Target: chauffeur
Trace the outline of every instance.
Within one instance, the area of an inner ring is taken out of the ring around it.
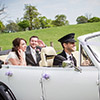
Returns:
[[[75,42],[74,37],[75,33],[71,33],[63,37],[58,40],[61,44],[63,48],[63,51],[55,57],[54,61],[54,65],[60,65],[61,67],[62,63],[63,60],[68,60],[72,62],[74,66],[77,66],[76,60],[72,53],[73,52],[76,50],[76,45],[75,44],[76,40]],[[61,58],[62,57],[64,58]],[[60,59],[62,60],[59,60]]]

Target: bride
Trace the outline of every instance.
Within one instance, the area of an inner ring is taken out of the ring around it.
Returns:
[[[17,38],[15,39],[14,39],[12,43],[13,45],[12,51],[9,53],[7,59],[5,60],[5,64],[14,65],[21,65],[26,66],[25,54],[26,48],[27,47],[26,44],[27,43],[25,39],[21,38]]]

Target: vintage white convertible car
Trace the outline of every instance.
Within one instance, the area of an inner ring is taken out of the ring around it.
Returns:
[[[37,66],[37,67],[26,66],[28,67],[22,66],[0,65],[0,100],[100,100],[100,32],[94,32],[96,33],[87,34],[83,36],[78,37],[79,43],[79,50],[78,54],[80,55],[76,56],[76,57],[78,61],[78,66],[76,67],[70,68],[70,66],[71,64],[67,62],[61,67],[53,67],[52,64],[54,57],[49,57],[49,59],[45,59],[45,54],[49,55],[50,53],[55,56],[56,55],[54,50],[49,47],[46,47],[50,49],[49,50],[45,50],[45,47],[41,52],[42,59],[40,63],[41,65],[41,67]]]

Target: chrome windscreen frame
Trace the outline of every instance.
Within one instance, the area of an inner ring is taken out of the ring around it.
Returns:
[[[88,43],[89,40],[95,38],[100,37],[100,34],[97,35],[89,37],[88,36],[85,40],[87,46],[97,61],[100,63],[100,59],[99,61],[98,57],[92,48],[90,43]],[[98,45],[94,43],[95,44],[91,44],[94,45]],[[97,44],[100,44],[100,40],[99,43]],[[98,46],[97,46],[97,47],[98,47]],[[100,47],[100,46],[99,46],[99,47]]]

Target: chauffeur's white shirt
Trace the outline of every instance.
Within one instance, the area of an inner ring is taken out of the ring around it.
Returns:
[[[70,55],[72,59],[72,55],[70,54],[69,56],[69,54],[65,52],[67,57],[67,60],[71,61],[70,60]]]
[[[72,62],[73,66],[74,65],[74,61],[70,59],[70,55],[72,59],[73,58],[71,53],[69,56],[69,54],[65,52],[67,57],[67,60],[71,62]]]

